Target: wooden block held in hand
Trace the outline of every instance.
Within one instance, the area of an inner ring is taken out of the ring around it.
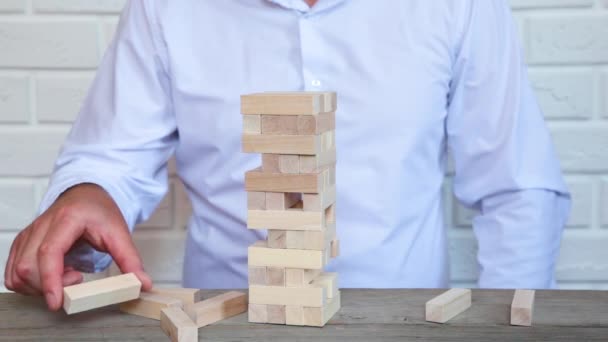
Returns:
[[[436,297],[426,303],[426,320],[431,322],[444,323],[467,309],[471,306],[471,291],[468,289],[452,289]]]
[[[198,328],[195,324],[181,308],[173,307],[169,307],[161,310],[160,321],[161,328],[167,336],[169,336],[172,342],[198,342]]]
[[[201,292],[199,289],[187,288],[161,288],[153,287],[148,293],[161,295],[171,297],[178,299],[182,301],[183,305],[194,304],[202,299]]]
[[[511,325],[524,326],[531,326],[532,322],[534,305],[535,294],[535,290],[519,290],[515,290],[515,291],[511,307]]]
[[[124,302],[138,298],[140,294],[141,283],[137,277],[132,273],[120,275],[66,287],[63,290],[64,297],[63,308],[67,314],[72,314],[97,308]]]
[[[247,294],[235,291],[231,291],[205,300],[204,300],[194,304],[185,306],[185,311],[188,315],[195,323],[199,328],[234,316],[245,312],[248,310],[247,299]]]
[[[141,292],[139,298],[131,301],[125,302],[120,305],[120,310],[125,313],[157,320],[160,320],[161,316],[161,310],[168,307],[176,307],[181,309],[184,306],[181,300],[163,295],[151,293]]]

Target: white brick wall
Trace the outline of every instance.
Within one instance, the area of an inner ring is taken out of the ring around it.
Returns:
[[[10,244],[15,234],[31,220],[45,188],[49,173],[60,144],[76,114],[94,74],[96,66],[116,27],[118,15],[126,0],[0,0],[0,172],[0,275],[3,268]],[[608,0],[511,0],[530,64],[530,74],[550,127],[574,197],[573,211],[567,229],[558,267],[558,277],[563,288],[608,288],[608,125]],[[145,260],[146,268],[162,284],[179,283],[182,262],[184,229],[190,208],[182,186],[172,171],[171,190],[153,217],[137,231],[136,241]],[[459,206],[449,193],[449,178],[446,187],[446,215],[451,236],[452,276],[455,285],[467,286],[474,282],[477,273],[475,255],[476,245],[470,226],[472,212]]]

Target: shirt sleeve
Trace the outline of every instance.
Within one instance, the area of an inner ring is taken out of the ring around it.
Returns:
[[[159,26],[154,14],[153,1],[128,1],[121,17],[117,33],[103,59],[92,87],[57,159],[47,192],[41,203],[40,213],[44,212],[66,189],[81,183],[94,183],[104,188],[118,205],[131,231],[135,224],[149,217],[167,191],[167,160],[174,151],[178,140],[177,129],[170,94],[170,84]],[[88,272],[104,270],[112,261],[108,254],[97,252],[86,244],[76,246],[66,257],[66,263]]]
[[[559,250],[562,232],[570,207],[570,196],[564,183],[549,133],[531,87],[510,10],[505,1],[470,0],[464,12],[461,33],[453,61],[453,78],[450,91],[447,125],[448,144],[455,163],[454,191],[457,198],[465,205],[481,211],[474,221],[474,231],[478,241],[479,286],[490,288],[546,288],[555,286],[554,269]]]

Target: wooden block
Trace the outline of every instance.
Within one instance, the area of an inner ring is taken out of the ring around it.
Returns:
[[[335,222],[328,225],[321,231],[292,231],[294,230],[285,231],[285,237],[284,248],[291,249],[316,250],[320,251],[324,250],[330,246],[331,242],[336,236]]]
[[[310,286],[316,287],[320,287],[324,288],[328,299],[333,298],[338,292],[338,280],[337,273],[325,272],[319,275],[315,278],[314,278],[310,284]]]
[[[434,298],[426,303],[426,320],[431,322],[444,323],[467,309],[471,306],[471,291],[468,289],[452,289]]]
[[[301,201],[302,194],[298,193],[292,193],[270,192],[266,192],[266,210],[284,210],[288,209],[292,207],[296,204]]]
[[[328,113],[323,113],[316,116],[308,116],[302,115],[297,117],[297,134],[302,135],[317,135],[335,129],[335,112],[330,112]]]
[[[286,271],[286,286],[291,287],[300,287],[309,286],[312,281],[321,274],[321,270],[292,269],[288,268]]]
[[[268,323],[268,305],[264,304],[250,304],[252,303],[248,304],[248,321],[251,323]]]
[[[331,205],[325,209],[325,213],[324,211],[326,225],[330,224],[334,224],[336,223],[335,204],[333,204]]]
[[[283,249],[287,248],[286,239],[287,231],[281,230],[268,230],[267,243],[267,247],[270,248],[274,248]]]
[[[285,173],[298,174],[300,169],[299,162],[299,155],[280,155],[279,158],[279,172],[281,173]]]
[[[302,194],[303,210],[308,211],[319,211],[324,210],[336,202],[336,188],[335,184],[330,186],[322,192],[317,194]]]
[[[175,298],[181,300],[183,305],[194,304],[202,299],[201,293],[199,289],[187,288],[155,288],[150,289],[149,293],[161,295]]]
[[[285,249],[274,249],[255,244],[248,248],[248,256],[249,266],[261,266],[287,268],[317,269],[321,269],[327,264],[327,257],[324,251]]]
[[[280,173],[279,162],[279,160],[280,154],[275,154],[263,153],[262,156],[262,166],[261,171],[265,173]]]
[[[133,273],[129,273],[121,275],[88,282],[66,287],[63,290],[64,297],[63,308],[67,314],[72,314],[97,308],[110,305],[124,302],[138,298],[140,294],[141,283]]]
[[[263,267],[249,266],[248,269],[248,281],[250,285],[265,285],[268,283],[267,276],[267,269],[264,265]]]
[[[322,307],[303,307],[303,325],[308,326],[322,327],[338,312],[341,306],[341,297],[339,291],[335,296]]]
[[[304,318],[303,307],[301,306],[288,305],[287,307],[286,305],[286,324],[288,325],[303,326],[304,324]]]
[[[336,111],[336,106],[335,93],[327,92],[268,92],[245,95],[241,95],[241,113],[246,115],[259,114],[284,115],[316,115],[328,111]]]
[[[319,152],[317,155],[299,155],[299,161],[300,173],[313,173],[327,166],[336,164],[336,151],[335,147]]]
[[[286,306],[284,305],[267,305],[268,321],[268,323],[275,324],[285,324],[286,320]]]
[[[515,291],[511,307],[511,325],[522,326],[531,326],[532,324],[534,304],[535,294],[535,290],[519,290],[515,290]]]
[[[198,328],[195,324],[181,308],[173,307],[169,307],[161,310],[160,319],[160,326],[167,336],[169,336],[172,342],[198,342]]]
[[[265,285],[276,286],[285,286],[285,268],[275,267],[267,267],[267,284]]]
[[[273,229],[288,230],[311,231],[322,231],[326,226],[326,217],[324,212],[319,212],[305,211],[297,209],[291,209],[287,210],[248,210],[247,225],[249,229]]]
[[[199,302],[194,304],[185,306],[185,310],[186,312],[199,328],[228,318],[245,312],[248,310],[247,299],[247,295],[241,292],[231,291]]]
[[[330,256],[331,258],[335,258],[339,256],[340,254],[340,247],[339,240],[337,239],[335,239],[331,241],[330,247],[331,251]]]
[[[330,184],[332,177],[331,173],[335,173],[335,170],[328,168],[315,173],[301,174],[286,174],[280,173],[262,172],[261,167],[245,173],[245,187],[247,191],[283,192],[284,193],[318,193],[323,192],[334,184]]]
[[[315,307],[320,307],[324,305],[326,297],[325,289],[322,287],[292,287],[270,286],[264,286],[254,285],[249,287],[249,299],[250,303],[257,304],[284,305]]]
[[[261,153],[274,154],[297,155],[317,155],[334,147],[334,135],[332,130],[319,135],[280,135],[244,134],[242,137],[242,150],[246,153]]]
[[[243,133],[248,134],[261,134],[262,132],[261,127],[261,116],[259,115],[244,115],[243,118]]]
[[[247,193],[248,205],[247,203],[248,209],[255,210],[262,210],[266,209],[266,193],[264,192],[249,191]]]
[[[262,134],[267,135],[298,135],[298,116],[272,115],[261,115],[261,130]]]
[[[161,310],[168,307],[176,307],[181,309],[183,305],[182,301],[178,299],[164,295],[141,292],[138,299],[132,300],[121,304],[120,309],[122,312],[152,319],[160,320],[161,316]]]

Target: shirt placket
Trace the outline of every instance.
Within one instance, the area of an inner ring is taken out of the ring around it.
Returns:
[[[316,21],[318,17],[313,11],[308,13],[303,13],[299,18],[300,45],[302,62],[302,73],[304,86],[304,90],[309,91],[319,91],[324,89],[325,79],[321,72],[321,68],[323,61],[323,43],[321,39],[321,35],[316,25]]]

